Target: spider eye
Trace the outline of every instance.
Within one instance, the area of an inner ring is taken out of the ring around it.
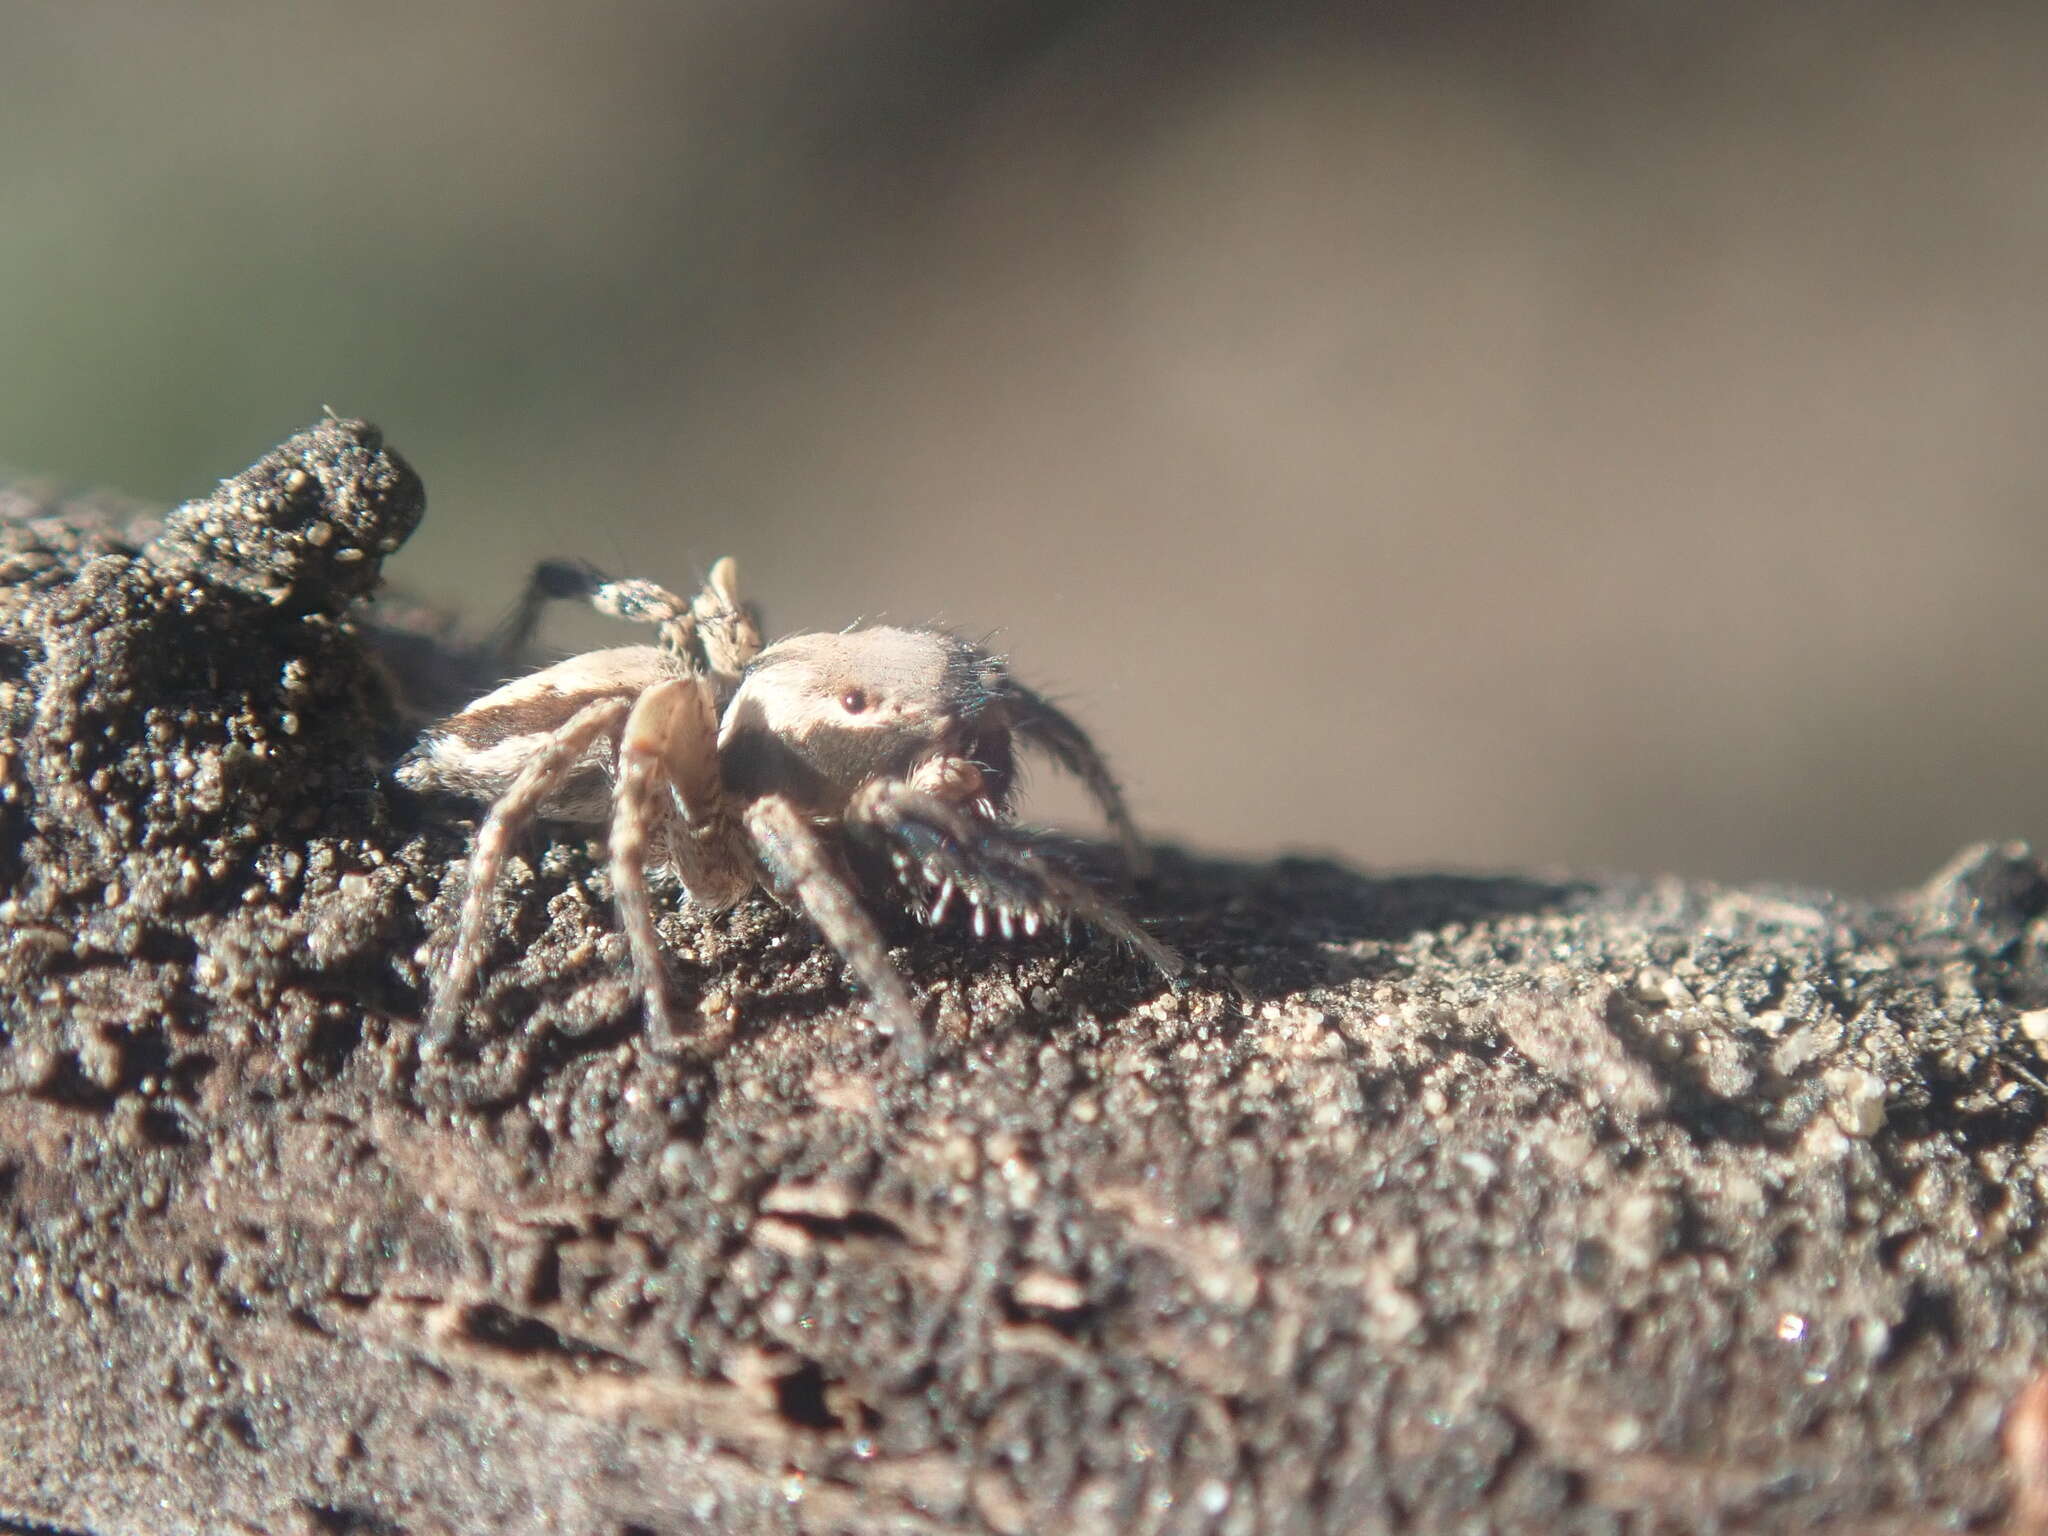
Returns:
[[[869,708],[870,700],[866,692],[858,688],[845,690],[839,701],[843,709],[850,714],[861,714]]]

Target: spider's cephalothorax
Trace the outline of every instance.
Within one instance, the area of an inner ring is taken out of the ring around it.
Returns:
[[[1017,749],[1035,748],[1081,779],[1113,825],[1134,869],[1145,855],[1114,779],[1084,731],[981,648],[942,631],[888,628],[794,635],[763,648],[757,621],[737,595],[733,562],[720,560],[692,602],[643,581],[611,581],[584,566],[554,561],[539,567],[512,626],[512,647],[527,639],[545,599],[583,596],[603,613],[656,626],[658,643],[580,654],[494,690],[432,729],[398,771],[403,783],[492,802],[477,834],[452,952],[436,997],[429,1035],[445,1039],[483,961],[490,900],[513,840],[536,819],[608,824],[611,882],[652,1026],[666,1034],[675,1028],[647,881],[650,864],[671,866],[694,903],[723,909],[763,886],[811,919],[867,992],[910,1062],[922,1059],[920,1015],[859,893],[856,855],[893,871],[909,911],[934,927],[956,912],[979,934],[1027,932],[1077,919],[1130,944],[1170,977],[1181,959],[1009,821]]]

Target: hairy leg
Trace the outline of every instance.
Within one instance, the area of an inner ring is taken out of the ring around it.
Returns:
[[[1151,856],[1129,812],[1120,787],[1102,754],[1078,723],[1040,695],[1011,678],[1004,691],[1016,737],[1049,755],[1061,768],[1077,777],[1102,809],[1122,847],[1130,874],[1141,877],[1151,872]]]
[[[1031,935],[1047,924],[1075,918],[1126,943],[1169,978],[1182,974],[1184,958],[1085,882],[1049,861],[1032,839],[1012,827],[975,816],[902,780],[878,780],[864,787],[847,808],[848,830],[878,842],[888,851],[906,885],[924,905],[924,920],[936,926],[956,898],[969,905],[976,934],[985,934],[992,923],[1008,937],[1019,928]]]
[[[746,827],[757,854],[778,889],[800,907],[843,960],[880,1015],[894,1030],[897,1050],[907,1066],[921,1071],[926,1059],[926,1041],[921,1016],[879,933],[840,863],[805,814],[785,798],[770,795],[753,802],[746,811]]]
[[[647,880],[650,843],[659,838],[694,902],[721,909],[741,899],[756,883],[750,862],[744,857],[719,779],[716,719],[707,678],[676,678],[649,687],[636,699],[621,734],[609,851],[614,897],[631,952],[651,1031],[671,1039],[678,1033]]]
[[[477,833],[466,874],[465,893],[446,975],[438,986],[428,1021],[426,1039],[437,1044],[453,1036],[457,1013],[473,985],[485,952],[484,934],[492,897],[513,840],[534,821],[542,804],[576,772],[590,746],[604,736],[617,731],[628,713],[628,701],[614,698],[586,706],[555,731],[491,808]]]
[[[735,563],[728,557],[715,562],[702,592],[688,601],[656,583],[638,579],[613,580],[588,562],[562,559],[539,562],[518,604],[500,630],[495,644],[500,656],[511,662],[529,646],[547,602],[580,598],[606,616],[652,626],[663,649],[678,660],[686,676],[710,672],[726,690],[736,682],[739,671],[762,646],[757,618],[738,596]]]
[[[667,829],[669,856],[691,900],[716,911],[732,906],[760,884],[738,816],[724,788],[718,748],[719,725],[713,679],[687,677],[657,686],[643,699],[635,717],[646,721],[635,742],[660,763],[660,782],[668,787],[674,812]]]
[[[677,692],[690,689],[689,681],[679,679],[646,689],[634,703],[621,735],[609,841],[609,865],[615,905],[630,948],[636,982],[641,991],[650,1035],[673,1040],[677,1029],[647,878],[648,841],[661,833],[672,813],[665,757],[678,703]]]
[[[591,592],[606,579],[585,562],[553,558],[536,563],[518,603],[494,633],[490,644],[500,661],[508,666],[520,664],[526,656],[547,605],[557,600],[588,599]]]
[[[704,587],[691,604],[705,665],[726,694],[737,684],[739,673],[763,647],[758,615],[738,597],[736,563],[728,556],[713,563]]]

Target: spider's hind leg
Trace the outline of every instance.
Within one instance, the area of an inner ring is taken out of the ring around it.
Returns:
[[[723,690],[736,685],[740,671],[763,648],[760,618],[752,606],[742,601],[738,594],[736,564],[731,557],[722,557],[712,565],[704,587],[690,605],[704,664]]]
[[[501,659],[511,661],[525,654],[548,602],[581,599],[602,615],[655,628],[658,643],[679,661],[685,674],[711,673],[724,687],[735,683],[740,670],[762,646],[758,616],[738,596],[735,564],[728,556],[715,562],[701,592],[689,601],[655,583],[640,579],[614,580],[586,561],[566,559],[543,560],[536,565],[518,604],[498,631],[492,645]]]
[[[527,655],[548,603],[565,600],[588,600],[592,592],[607,580],[597,569],[585,562],[568,559],[544,559],[535,565],[516,605],[492,633],[487,646],[500,662],[508,666],[520,663]]]
[[[554,731],[491,808],[477,831],[465,878],[465,892],[445,975],[436,988],[423,1039],[432,1046],[444,1045],[456,1032],[457,1014],[472,990],[486,951],[485,932],[491,901],[513,842],[539,815],[541,807],[578,772],[589,749],[602,737],[617,730],[630,708],[626,699],[610,698],[585,706]]]

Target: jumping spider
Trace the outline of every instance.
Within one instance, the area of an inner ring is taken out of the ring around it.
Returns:
[[[672,867],[691,902],[716,911],[762,888],[807,916],[846,964],[912,1065],[923,1060],[924,1035],[918,1009],[861,897],[858,868],[888,871],[913,917],[936,928],[952,910],[969,911],[974,932],[1030,933],[1077,919],[1130,945],[1170,978],[1183,961],[1112,902],[1049,858],[1040,842],[1008,821],[1019,748],[1034,748],[1081,780],[1118,834],[1131,870],[1143,870],[1146,855],[1108,765],[1079,726],[979,647],[942,631],[885,627],[790,636],[763,648],[757,617],[738,597],[734,562],[722,558],[690,602],[644,580],[614,581],[577,562],[540,565],[510,627],[509,650],[528,639],[546,600],[582,597],[603,614],[654,626],[658,643],[579,654],[493,690],[430,730],[397,771],[403,783],[491,802],[475,840],[456,934],[431,1012],[428,1040],[446,1041],[481,968],[492,895],[513,842],[537,820],[609,825],[610,879],[651,1029],[673,1039],[676,1028],[647,879],[650,862]]]

